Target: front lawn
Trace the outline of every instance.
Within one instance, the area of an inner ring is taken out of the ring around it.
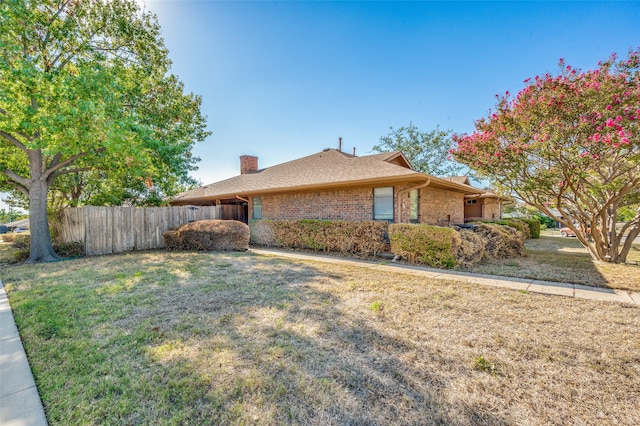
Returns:
[[[558,236],[544,235],[537,239],[530,239],[525,242],[527,256],[508,259],[493,260],[476,265],[470,268],[465,268],[466,271],[475,273],[566,282],[597,287],[615,288],[625,290],[640,291],[640,244],[633,245],[627,261],[635,264],[616,264],[601,262],[593,262],[586,250],[576,238],[563,238]]]
[[[2,274],[50,424],[450,424],[634,424],[640,416],[640,315],[637,307],[432,280],[350,266],[287,260],[244,253],[227,254],[162,252],[158,251],[80,259],[52,264],[5,267]]]

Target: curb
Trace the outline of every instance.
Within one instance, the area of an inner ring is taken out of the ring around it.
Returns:
[[[287,252],[275,250],[250,248],[250,252],[260,255],[268,255],[280,257],[340,264],[359,267],[388,272],[401,273],[428,278],[444,279],[452,281],[505,288],[555,296],[562,296],[588,300],[613,302],[629,304],[640,307],[640,292],[634,292],[612,289],[591,287],[570,283],[556,282],[500,276],[484,275],[450,271],[411,265],[382,263],[372,261],[338,258],[327,256],[302,253]]]
[[[0,424],[15,426],[46,426],[47,422],[43,406],[36,387],[35,383],[14,319],[12,312],[2,281],[0,279]]]

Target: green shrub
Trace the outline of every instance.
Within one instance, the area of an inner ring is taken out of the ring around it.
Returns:
[[[524,218],[520,220],[528,224],[530,231],[530,238],[534,239],[538,239],[540,236],[541,224],[540,220],[536,219],[530,219]]]
[[[455,231],[451,228],[447,228],[421,224],[391,224],[389,227],[389,236],[391,243],[391,250],[395,255],[407,258],[412,263],[419,263],[435,267],[453,268],[457,263],[455,258],[453,243]]]
[[[556,226],[556,221],[553,219],[545,215],[541,214],[535,214],[533,219],[537,219],[541,224],[541,229],[555,228]]]
[[[303,220],[259,220],[251,223],[251,242],[258,245],[267,246],[276,246],[290,248],[302,248],[311,249],[315,251],[349,253],[373,254],[387,250],[385,238],[388,228],[388,223],[380,221],[355,221]]]

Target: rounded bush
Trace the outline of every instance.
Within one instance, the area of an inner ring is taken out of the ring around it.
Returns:
[[[203,220],[186,224],[176,229],[171,229],[163,234],[164,242],[168,249],[177,250],[218,251],[244,251],[248,249],[249,241],[249,226],[241,222],[233,220]]]

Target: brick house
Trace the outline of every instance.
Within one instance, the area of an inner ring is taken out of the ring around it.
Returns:
[[[333,149],[327,149],[319,153],[263,169],[258,169],[258,158],[253,156],[240,156],[241,174],[235,177],[200,187],[180,194],[172,200],[171,205],[217,205],[232,204],[245,206],[245,217],[256,220],[263,219],[279,219],[376,220],[384,220],[397,223],[425,223],[444,226],[454,223],[463,223],[466,216],[465,210],[469,200],[478,200],[474,204],[484,206],[480,210],[484,217],[500,217],[499,198],[496,207],[485,201],[498,197],[470,186],[468,180],[463,181],[458,178],[440,178],[415,171],[400,151],[358,157]]]
[[[502,219],[502,206],[513,202],[513,200],[505,197],[501,197],[494,193],[490,192],[483,192],[479,195],[475,194],[465,196],[464,213],[465,220],[470,219]],[[471,186],[467,176],[458,176],[456,177],[448,177],[447,180],[461,184]]]

